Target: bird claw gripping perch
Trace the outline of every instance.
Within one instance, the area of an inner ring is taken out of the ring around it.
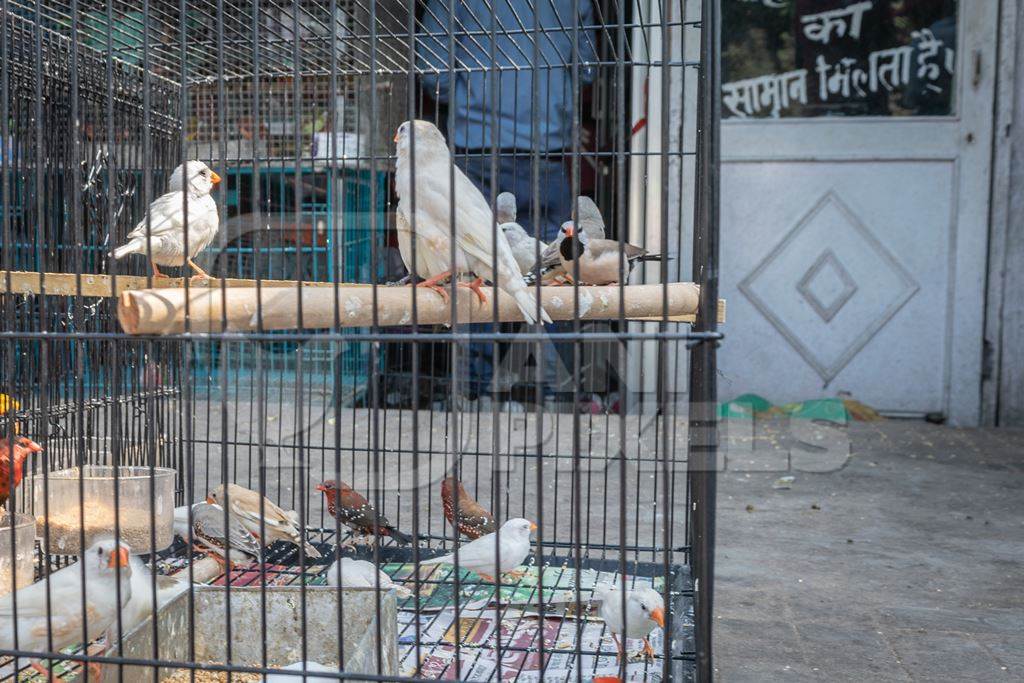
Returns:
[[[205,281],[210,279],[210,275],[200,267],[190,258],[187,260],[188,264],[196,273],[191,279],[192,282],[198,282]]]
[[[475,293],[479,300],[481,305],[486,304],[488,299],[486,295],[481,288],[483,282],[482,278],[478,277],[468,283],[458,282],[457,286],[469,289]]]
[[[444,281],[452,275],[450,270],[420,282],[415,285],[417,287],[422,287],[433,291],[437,293],[443,298],[446,303],[450,301],[450,297],[448,291],[443,287],[439,283]]]

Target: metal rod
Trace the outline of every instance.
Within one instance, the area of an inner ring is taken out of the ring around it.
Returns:
[[[691,553],[695,596],[695,624],[697,681],[708,682],[713,681],[712,646],[717,437],[717,372],[716,343],[705,343],[693,348],[690,355],[690,378],[689,485],[692,495]],[[715,308],[718,292],[720,150],[719,145],[720,102],[719,93],[720,0],[702,0],[701,67],[698,83],[698,190],[695,212],[693,256],[693,272],[701,287],[701,299],[694,331],[712,333],[718,331]]]

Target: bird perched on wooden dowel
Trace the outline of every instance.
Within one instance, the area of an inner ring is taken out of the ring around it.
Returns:
[[[591,239],[604,239],[606,235],[605,223],[602,214],[594,201],[589,197],[582,195],[577,198],[577,219],[574,224],[578,231],[582,231]],[[555,239],[542,251],[539,268],[543,273],[543,282],[571,280],[571,272],[567,274],[562,265],[560,254],[560,245],[566,235],[560,230]],[[531,265],[531,272],[535,268]]]
[[[443,134],[430,121],[405,121],[399,126],[394,139],[397,144],[396,189],[399,198],[396,225],[400,253],[408,271],[425,279],[417,285],[430,288],[447,298],[447,293],[441,285],[447,278],[472,273],[477,277],[470,284],[458,283],[474,291],[483,304],[488,300],[481,287],[483,280],[491,281],[498,290],[514,299],[527,323],[550,322],[550,318],[542,306],[538,312],[537,302],[522,277],[519,267],[503,231],[493,231],[493,212],[481,192],[458,167],[454,168],[454,226],[450,225],[452,213],[452,157]],[[412,145],[410,131],[415,126],[415,169],[411,168],[410,152]],[[412,263],[412,228],[416,231],[416,263]],[[415,222],[412,215],[412,180],[415,172]],[[453,240],[455,263],[451,262]]]
[[[37,453],[43,450],[42,446],[26,437],[17,435],[21,425],[15,423],[13,430],[7,425],[0,422],[0,507],[6,507],[12,488],[18,487],[23,477],[24,462],[31,453]],[[18,401],[4,394],[0,394],[0,417],[21,407]],[[9,431],[14,431],[14,439],[9,440],[8,435]]]
[[[538,527],[532,522],[522,518],[514,518],[503,523],[498,531],[480,537],[461,546],[458,552],[458,567],[473,571],[487,582],[495,582],[495,577],[502,573],[520,577],[523,573],[512,571],[525,561],[530,551],[530,534]],[[455,564],[455,552],[440,557],[427,560],[421,560],[420,565]],[[496,559],[500,559],[500,565],[495,565]],[[495,552],[500,543],[500,553]]]
[[[466,492],[461,482],[454,477],[447,477],[442,481],[441,494],[444,514],[449,523],[456,527],[459,532],[470,539],[476,539],[486,534],[494,532],[496,528],[495,520],[488,511]],[[458,518],[457,523],[455,518],[456,496],[458,501]]]
[[[541,253],[548,248],[547,244],[530,235],[522,226],[515,222],[504,223],[499,226],[507,239],[523,276],[534,274],[534,267],[537,253]]]
[[[522,275],[528,275],[536,261],[536,254],[543,252],[546,247],[544,243],[540,241],[540,249],[536,251],[538,240],[534,239],[523,227],[516,222],[518,213],[515,195],[510,192],[502,192],[496,196],[495,216],[498,227],[504,234],[511,248]]]
[[[307,558],[321,558],[320,552],[306,540],[297,525],[294,513],[287,512],[263,496],[263,513],[261,518],[260,511],[260,501],[261,497],[258,493],[235,484],[227,484],[227,502],[225,501],[225,485],[220,485],[208,494],[206,502],[228,508],[231,515],[235,515],[245,528],[266,547],[278,539],[296,545],[304,546]],[[261,519],[263,526],[261,530]]]
[[[621,587],[617,585],[602,584],[596,587],[593,593],[594,598],[600,600],[599,616],[605,621],[617,646],[619,662],[625,653],[626,644],[623,640],[642,638],[644,645],[644,655],[653,658],[655,653],[648,640],[648,635],[656,626],[664,628],[664,601],[661,594],[649,587],[626,589],[626,611],[623,619]]]
[[[503,232],[509,244],[522,275],[526,276],[532,273],[537,260],[537,255],[542,254],[547,250],[548,245],[532,236],[527,230],[516,221],[517,215],[516,198],[511,192],[503,192],[496,197],[496,215],[499,229]]]
[[[222,178],[201,161],[193,160],[178,166],[171,174],[168,192],[152,202],[148,214],[149,229],[147,234],[147,219],[143,218],[129,235],[126,243],[112,251],[110,255],[119,260],[130,254],[141,254],[150,257],[155,277],[164,277],[158,266],[178,267],[187,264],[194,270],[198,279],[206,279],[210,276],[194,262],[194,258],[212,242],[218,231],[219,219],[216,203],[211,195],[212,189]],[[188,252],[185,253],[186,187],[187,193]]]
[[[412,537],[400,531],[390,523],[384,515],[380,514],[366,498],[343,481],[326,480],[316,487],[323,493],[327,502],[327,508],[331,518],[338,520],[364,537],[368,537],[376,533],[381,536],[390,537],[400,544],[406,545],[412,542]]]
[[[334,587],[349,588],[375,588],[379,585],[382,590],[395,589],[398,596],[404,598],[410,597],[412,593],[409,589],[394,582],[390,576],[376,567],[373,563],[363,560],[358,560],[348,557],[341,557],[333,564],[329,568],[326,574],[327,585]]]
[[[576,277],[578,266],[578,283],[582,285],[606,285],[619,283],[620,269],[620,246],[624,256],[623,263],[625,276],[628,277],[636,263],[644,261],[657,261],[661,259],[660,255],[648,254],[645,249],[628,243],[621,245],[618,241],[609,239],[592,239],[583,231],[576,230],[574,224],[570,221],[563,224],[561,232],[565,236],[559,246],[559,255],[562,268],[570,278]]]
[[[225,532],[225,514],[223,508],[219,505],[203,502],[192,505],[192,542],[195,549],[209,554],[222,565],[227,561],[227,546],[231,549],[231,565],[239,560],[258,559],[262,553],[262,547],[254,535],[250,533],[237,516],[228,515],[228,526]],[[174,509],[174,530],[187,544],[189,540],[188,525],[188,506],[182,506]]]
[[[111,539],[94,542],[80,557],[80,564],[71,564],[49,575],[49,581],[39,581],[0,598],[0,648],[9,649],[15,648],[15,628],[18,636],[18,647],[24,651],[50,652],[48,637],[52,634],[52,649],[58,651],[82,641],[83,627],[87,627],[86,638],[90,643],[116,625],[117,612],[131,600],[131,567],[129,561],[129,546]],[[32,660],[31,667],[50,680],[52,674],[37,660]],[[93,662],[89,666],[91,676],[99,681],[99,663]],[[86,594],[83,602],[83,566]],[[121,604],[117,600],[119,582]],[[18,609],[15,618],[15,601]]]

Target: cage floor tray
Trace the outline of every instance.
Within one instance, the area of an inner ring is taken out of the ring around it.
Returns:
[[[417,676],[425,679],[487,681],[575,681],[579,669],[585,681],[601,675],[617,676],[616,647],[604,622],[594,616],[588,602],[596,584],[619,582],[619,560],[583,560],[578,573],[570,557],[545,558],[542,587],[537,566],[532,566],[514,583],[502,585],[500,600],[496,600],[496,589],[465,569],[456,585],[454,568],[445,564],[421,571],[419,601],[412,597],[397,600],[398,676]],[[281,543],[270,547],[264,564],[237,565],[235,569],[212,580],[210,584],[253,588],[297,585],[301,580],[310,586],[323,585],[334,547],[330,542],[314,543],[325,556],[301,571],[296,547]],[[672,652],[673,681],[693,681],[693,618],[692,583],[687,567],[673,565],[669,576],[673,602]],[[651,662],[639,656],[640,641],[629,641],[626,680],[660,681],[663,669],[661,630],[649,638],[658,656]],[[379,556],[383,570],[412,591],[414,587],[414,569],[409,548],[382,547]],[[663,564],[650,562],[628,562],[626,584],[663,590]],[[158,556],[160,571],[173,572],[186,567],[193,556],[180,542]],[[69,679],[78,674],[80,666],[70,661],[54,668],[56,676]],[[18,680],[30,680],[35,672],[26,663]],[[352,556],[369,559],[369,549],[362,548]],[[9,661],[0,680],[12,680]],[[543,635],[543,656],[538,646]]]

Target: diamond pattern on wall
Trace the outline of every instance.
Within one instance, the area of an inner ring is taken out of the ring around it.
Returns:
[[[919,289],[919,285],[891,251],[882,244],[851,209],[830,190],[805,214],[739,285],[741,291],[787,340],[826,383],[830,382]]]
[[[805,274],[798,284],[797,289],[825,322],[829,322],[857,290],[857,286],[848,272],[839,261],[831,249],[826,249]]]

